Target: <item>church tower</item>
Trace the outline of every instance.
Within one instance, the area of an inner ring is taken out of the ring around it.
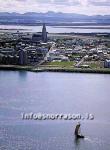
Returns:
[[[47,33],[45,23],[43,23],[42,34],[42,40],[43,42],[47,42]]]

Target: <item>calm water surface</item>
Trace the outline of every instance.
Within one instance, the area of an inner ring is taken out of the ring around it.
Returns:
[[[93,29],[94,26],[82,26],[85,27],[89,27],[89,29],[83,29],[78,27],[80,26],[76,26],[76,28],[72,28],[72,26],[70,26],[66,27],[66,26],[63,27],[59,26],[61,27],[55,26],[47,26],[46,29],[47,27],[47,32],[52,33],[72,33],[70,32],[78,33],[103,33],[107,32],[105,33],[110,33],[110,26],[99,26],[99,30],[97,27],[97,29]],[[13,25],[0,25],[0,29],[8,29],[12,31],[10,32],[15,32],[15,30],[20,30],[23,29],[22,32],[41,32],[42,30],[42,26],[29,26]],[[100,29],[100,27],[104,27],[106,29]],[[5,31],[3,32],[7,32],[7,30],[4,30]],[[106,28],[109,27],[108,29]],[[1,31],[3,31],[3,30],[0,30]],[[13,28],[14,30],[12,30]]]
[[[67,73],[37,73],[13,71],[0,71],[0,150],[57,150],[110,150],[110,75],[91,74]],[[37,112],[46,113],[82,113],[80,114],[91,113],[95,115],[95,119],[90,121],[81,121],[82,127],[82,131],[86,137],[85,139],[75,140],[74,135],[74,128],[77,121],[43,121],[21,120],[21,112],[32,112],[39,113]]]

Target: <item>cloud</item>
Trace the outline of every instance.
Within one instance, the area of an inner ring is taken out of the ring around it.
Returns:
[[[51,3],[53,5],[78,5],[79,3],[79,1],[77,0],[37,0],[38,3],[45,3],[43,4],[49,3],[47,4]]]
[[[89,2],[91,5],[98,6],[110,6],[110,0],[99,0],[101,1],[97,0],[89,0]]]
[[[52,11],[59,12],[76,13],[85,14],[89,15],[96,14],[110,14],[109,12],[110,6],[110,0],[77,0],[0,0],[0,11],[3,12],[17,12],[21,13],[28,12],[43,12]]]

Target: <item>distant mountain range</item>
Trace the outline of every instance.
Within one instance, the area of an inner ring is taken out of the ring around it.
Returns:
[[[31,25],[31,24],[33,25],[37,23],[41,23],[43,22],[52,24],[56,24],[61,23],[59,24],[63,23],[62,24],[68,23],[67,24],[79,22],[91,23],[100,24],[110,24],[110,15],[97,15],[91,16],[79,14],[71,13],[65,13],[57,12],[59,13],[51,12],[51,11],[46,13],[42,13],[28,12],[23,14],[17,13],[13,12],[15,13],[1,12],[0,15],[0,24],[26,24]]]

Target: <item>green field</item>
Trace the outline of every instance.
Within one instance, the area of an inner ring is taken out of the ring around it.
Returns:
[[[104,68],[103,63],[104,62],[96,61],[91,61],[89,62],[85,62],[85,64],[90,66],[91,69],[99,69],[97,68],[101,69],[99,68]]]
[[[55,61],[57,62],[51,62],[44,64],[47,66],[51,66],[55,67],[53,66],[58,67],[67,67],[65,68],[70,67],[74,67],[75,62],[72,61],[68,62],[63,61],[65,62],[61,62]]]

